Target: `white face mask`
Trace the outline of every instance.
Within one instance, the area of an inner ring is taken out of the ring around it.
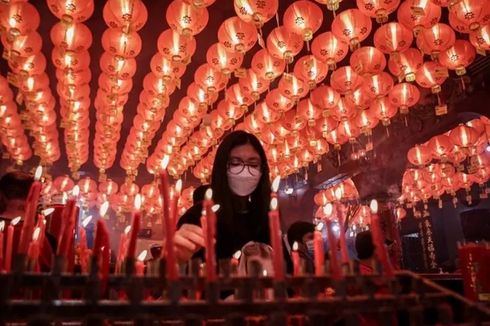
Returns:
[[[239,196],[249,196],[256,188],[260,180],[261,176],[261,172],[256,172],[254,176],[250,173],[248,168],[244,168],[243,171],[238,174],[233,174],[228,171],[227,174],[229,186],[234,193]]]

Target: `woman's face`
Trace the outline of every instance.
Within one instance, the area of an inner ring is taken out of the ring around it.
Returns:
[[[245,144],[243,145],[239,145],[232,149],[228,158],[227,167],[228,183],[232,192],[239,196],[248,196],[256,189],[262,174],[262,162],[259,154],[251,144]]]

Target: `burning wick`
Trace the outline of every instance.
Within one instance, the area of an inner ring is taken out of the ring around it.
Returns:
[[[89,216],[85,218],[82,222],[83,229],[84,228],[86,228],[91,221],[92,219],[92,215],[89,215]]]
[[[376,199],[372,199],[374,200],[371,200],[370,205],[370,209],[372,214],[377,214],[378,210],[378,203]]]
[[[55,209],[52,207],[48,208],[47,208],[42,211],[42,215],[47,216],[53,213]]]
[[[276,176],[273,181],[271,187],[272,192],[277,192],[279,187],[281,178],[280,176]]]
[[[42,175],[43,169],[42,170],[42,166],[39,165],[36,169],[34,176],[34,179],[35,181],[39,181]]]
[[[40,235],[41,229],[40,227],[36,227],[33,233],[32,240],[34,241],[38,240]]]
[[[126,235],[130,233],[131,229],[131,226],[129,225],[125,227],[124,232]]]
[[[5,221],[0,221],[0,232],[2,232],[4,230],[5,226]]]
[[[216,204],[211,207],[213,208],[211,208],[214,213],[215,213],[220,209],[220,205],[218,204]]]
[[[146,250],[144,250],[138,255],[137,260],[143,262],[144,262],[144,261],[146,258],[148,251]]]
[[[323,211],[326,217],[331,217],[331,216],[333,213],[333,205],[331,203],[327,203],[323,208]]]
[[[72,192],[72,196],[74,197],[78,197],[79,193],[80,193],[80,189],[78,185],[77,185],[73,188]]]
[[[108,210],[109,206],[109,202],[107,201],[106,201],[100,206],[99,213],[100,217],[101,217],[105,216]]]
[[[22,219],[21,216],[17,216],[17,217],[11,220],[10,224],[13,226],[17,225],[21,220]]]
[[[207,200],[211,200],[212,198],[213,192],[211,188],[208,188],[205,193],[205,199]]]
[[[169,162],[170,158],[168,155],[165,155],[161,162],[161,169],[164,170],[168,167]]]

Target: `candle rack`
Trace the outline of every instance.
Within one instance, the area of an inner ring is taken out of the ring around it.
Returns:
[[[22,268],[24,258],[17,255],[12,273],[0,273],[0,324],[7,322],[26,322],[31,325],[50,325],[54,321],[66,321],[89,325],[103,325],[107,320],[115,324],[131,321],[138,325],[152,325],[156,321],[180,325],[202,325],[203,320],[214,325],[327,325],[339,322],[345,325],[359,325],[362,320],[375,320],[380,325],[392,325],[394,321],[408,325],[463,323],[476,325],[490,323],[490,310],[409,271],[399,271],[391,278],[378,274],[367,276],[349,272],[342,280],[333,280],[329,275],[321,276],[304,275],[300,276],[286,276],[284,280],[277,280],[272,277],[262,276],[258,268],[253,275],[257,276],[242,277],[236,276],[236,267],[228,262],[220,262],[220,273],[216,281],[208,282],[202,274],[202,264],[198,261],[192,262],[185,276],[181,276],[174,282],[166,282],[164,261],[154,262],[147,267],[147,275],[143,277],[133,275],[132,261],[126,262],[126,273],[121,275],[112,274],[105,280],[100,278],[96,267],[88,274],[64,274],[59,272],[64,260],[56,258],[52,273],[40,273],[24,272]],[[223,291],[233,294],[233,298],[222,299]]]

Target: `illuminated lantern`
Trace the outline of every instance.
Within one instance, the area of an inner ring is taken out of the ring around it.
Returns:
[[[198,103],[190,97],[186,96],[181,99],[177,111],[178,112],[191,121],[196,121],[194,120],[200,121],[202,118],[206,113],[206,111],[207,107],[198,105]]]
[[[433,94],[439,93],[441,90],[441,86],[447,78],[447,72],[446,68],[436,62],[430,61],[431,62],[426,62],[417,70],[416,75],[416,82],[422,87],[427,88],[431,88]]]
[[[405,51],[401,53],[397,56],[392,56],[389,58],[388,65],[389,71],[401,81],[404,79],[408,82],[412,82],[415,81],[416,73],[418,69],[422,66],[423,62],[423,55],[420,50],[414,48],[410,48]]]
[[[408,114],[408,109],[418,103],[420,96],[420,92],[416,86],[412,84],[408,83],[401,83],[394,86],[389,95],[389,99],[391,103],[399,108],[401,114]]]
[[[450,131],[449,136],[454,144],[460,147],[465,149],[471,147],[475,145],[478,139],[478,133],[474,128],[461,124],[455,128]]]
[[[382,121],[382,123],[385,127],[389,125],[391,123],[390,119],[396,115],[397,111],[397,107],[391,104],[388,99],[389,98],[385,97],[376,100],[371,104],[370,109],[377,118]]]
[[[107,25],[112,28],[122,28],[126,31],[139,31],[146,23],[148,16],[146,8],[140,0],[127,0],[125,1],[120,1],[119,5],[106,3],[103,9],[103,18]],[[110,2],[116,2],[115,0]]]
[[[194,38],[195,37],[182,35],[172,29],[168,29],[163,32],[160,35],[157,42],[158,50],[162,55],[171,60],[176,62],[180,62],[187,63],[196,50],[196,42]]]
[[[315,124],[315,120],[316,120],[321,116],[322,112],[322,110],[321,110],[312,103],[310,99],[307,98],[300,101],[297,106],[297,113],[305,118],[306,118],[307,122],[308,122],[308,126],[314,126]]]
[[[379,73],[383,71],[386,66],[386,60],[384,54],[379,50],[374,47],[366,46],[358,49],[353,52],[350,58],[350,65],[356,73],[362,76],[371,76]]]
[[[410,149],[407,153],[407,158],[410,163],[417,166],[424,166],[428,164],[432,160],[432,156],[431,155],[430,150],[427,146],[423,145],[416,145]]]
[[[338,102],[336,106],[331,110],[331,116],[337,120],[338,121],[348,120],[354,118],[357,112],[356,108],[345,100],[345,98],[341,98]]]
[[[267,125],[277,121],[281,118],[281,114],[277,111],[273,110],[267,106],[266,102],[261,102],[255,109],[253,113],[257,119],[258,120],[262,123]]]
[[[54,48],[52,55],[52,59],[53,63],[58,69],[78,71],[88,69],[90,62],[90,56],[88,51],[76,52],[72,52],[64,51],[58,48]]]
[[[356,138],[358,137],[360,133],[360,129],[353,123],[349,120],[345,120],[340,122],[338,127],[337,129],[339,133],[345,135],[348,139],[350,143],[352,143],[356,142]]]
[[[354,91],[360,87],[364,83],[363,78],[359,75],[349,66],[344,66],[332,72],[330,79],[330,84],[332,88],[340,94],[345,95]]]
[[[289,63],[293,62],[295,56],[302,50],[303,46],[303,41],[301,35],[291,31],[283,26],[278,26],[272,30],[269,34],[267,38],[267,48],[270,54],[275,57],[286,60]]]
[[[375,47],[384,53],[389,54],[391,56],[396,55],[407,50],[410,46],[413,40],[413,35],[412,31],[403,25],[397,22],[390,22],[379,27],[374,34],[374,43]]]
[[[490,24],[486,24],[488,25],[483,26],[479,29],[471,33],[470,34],[470,41],[479,53],[484,54],[488,51],[490,50]]]
[[[426,0],[407,0],[402,2],[398,9],[397,16],[399,22],[409,29],[414,31],[414,35],[416,35],[425,28],[430,28],[434,25],[439,22],[441,15],[441,8],[430,1]]]
[[[363,86],[367,91],[369,95],[374,98],[378,98],[382,97],[387,96],[389,92],[390,92],[394,85],[393,79],[391,75],[385,72],[381,72],[381,73],[367,77],[365,77],[365,82]]]
[[[198,103],[200,107],[204,107],[205,108],[209,105],[215,103],[218,97],[218,93],[208,93],[205,89],[194,82],[193,82],[188,86],[187,91],[187,96],[188,96]]]
[[[253,47],[257,41],[257,32],[254,25],[246,22],[242,20],[238,17],[232,17],[225,20],[220,26],[218,30],[218,36],[219,42],[223,44],[228,50],[234,52],[245,53]]]
[[[339,39],[331,32],[326,32],[318,35],[313,41],[311,47],[312,54],[319,60],[327,64],[330,70],[336,70],[336,64],[344,59],[348,53],[348,44],[343,41]]]
[[[53,186],[56,191],[60,193],[71,191],[74,186],[74,182],[71,179],[71,178],[66,175],[62,175],[64,176],[57,176],[53,182]]]
[[[176,62],[169,59],[158,52],[152,58],[150,62],[151,71],[157,76],[169,80],[174,79],[178,79],[182,77],[186,70],[186,65],[180,62]]]
[[[101,89],[108,93],[121,94],[126,94],[130,92],[133,86],[132,79],[119,79],[112,77],[102,72],[99,76],[98,84]]]
[[[344,98],[348,104],[362,110],[368,108],[373,100],[372,91],[365,86],[359,88],[353,92],[346,95]]]
[[[97,186],[96,182],[89,177],[82,178],[84,179],[79,180],[78,185],[82,194],[86,194],[93,193],[97,191]]]
[[[245,111],[243,107],[234,105],[228,101],[227,100],[223,100],[218,103],[217,109],[216,109],[221,116],[226,119],[233,120],[230,122],[234,125],[236,120],[240,119],[243,115]]]
[[[126,79],[127,78],[132,78],[136,72],[137,65],[135,59],[131,58],[123,59],[124,60],[118,59],[106,52],[104,52],[100,59],[100,66],[103,72],[109,75],[117,75],[118,78]]]
[[[443,52],[449,48],[454,45],[455,39],[455,34],[453,29],[448,25],[442,23],[438,23],[430,28],[425,29],[419,32],[417,36],[417,47],[422,50],[425,54],[431,55],[434,60],[438,58],[439,53]]]
[[[453,46],[442,53],[439,58],[439,62],[446,67],[452,70],[455,70],[457,75],[460,76],[464,75],[466,72],[466,67],[470,65],[474,61],[476,54],[475,48],[471,44],[471,43],[465,40],[456,40]]]
[[[363,14],[359,9],[347,9],[338,14],[333,20],[331,28],[336,37],[350,45],[350,49],[353,50],[359,48],[360,42],[367,38],[371,31],[372,27],[371,19]]]
[[[242,109],[246,111],[247,110],[249,105],[251,105],[254,101],[254,99],[248,94],[244,92],[238,83],[237,83],[228,88],[226,91],[225,97],[232,105],[241,107]]]
[[[276,88],[269,92],[266,97],[266,102],[268,106],[269,107],[274,110],[280,112],[284,112],[288,111],[294,107],[295,103],[295,102],[290,99],[282,94],[279,89]]]
[[[248,115],[244,120],[244,130],[245,130],[258,136],[259,136],[264,128],[264,126],[262,122],[258,121],[258,119],[252,114],[253,115]]]
[[[218,138],[221,137],[224,132],[228,130],[233,126],[234,122],[234,120],[225,118],[223,115],[221,115],[219,111],[215,110],[210,113],[211,127],[213,128],[213,132],[217,135],[214,137]]]
[[[297,101],[308,93],[308,87],[306,87],[305,82],[301,79],[297,78],[294,74],[283,74],[278,84],[278,88],[283,95],[289,98],[294,101]]]
[[[243,20],[247,22],[252,23],[259,28],[266,22],[275,16],[278,9],[278,0],[270,0],[266,1],[260,0],[234,0],[234,6],[236,14]]]
[[[297,111],[295,110],[288,110],[281,119],[280,123],[282,127],[291,132],[295,135],[306,126],[307,121],[306,120],[303,116],[299,115]]]
[[[286,64],[284,60],[276,58],[270,55],[266,49],[261,49],[255,53],[252,59],[251,65],[251,69],[261,78],[269,80],[273,80],[279,76],[284,72]]]
[[[245,76],[239,79],[239,84],[242,90],[246,93],[250,94],[254,100],[260,99],[260,94],[266,91],[269,87],[270,81],[262,78],[257,75],[252,69],[247,69]]]
[[[471,31],[476,31],[482,26],[487,25],[490,21],[490,8],[489,4],[485,1],[473,0],[460,0],[462,1],[457,1],[449,7],[449,11],[461,22]]]
[[[313,34],[319,29],[323,21],[323,14],[321,10],[317,5],[310,1],[304,0],[294,1],[291,5],[290,4],[284,13],[283,20],[284,26],[291,31],[303,36],[304,41],[309,41],[313,38]]]
[[[224,74],[217,70],[212,66],[206,63],[200,66],[195,72],[194,78],[196,83],[208,92],[213,93],[221,90],[225,87],[228,80]]]
[[[28,34],[24,35],[20,35],[11,40],[7,39],[7,34],[2,34],[1,38],[3,46],[9,51],[8,53],[11,61],[14,58],[21,57],[25,57],[33,55],[40,52],[42,47],[42,39],[39,33],[33,31]]]
[[[11,1],[7,4],[4,4],[2,10],[0,10],[0,22],[1,28],[5,30],[10,36],[15,37],[28,34],[33,31],[37,30],[40,24],[40,16],[34,5],[26,1]]]
[[[362,13],[372,18],[376,18],[377,23],[385,23],[388,19],[388,15],[395,11],[400,3],[400,0],[387,0],[383,1],[379,0],[357,0],[357,6]]]
[[[51,12],[58,18],[62,20],[66,23],[78,22],[77,23],[83,22],[90,18],[93,13],[94,9],[94,1],[78,0],[48,0],[48,6]]]
[[[303,80],[308,83],[310,89],[315,88],[316,84],[320,83],[326,78],[328,71],[327,66],[312,55],[305,55],[299,59],[295,64],[294,69],[294,74],[299,78]]]
[[[61,22],[55,24],[51,30],[50,35],[52,41],[54,45],[70,51],[81,51],[86,50],[91,47],[92,41],[92,34],[89,28],[84,24],[68,24]]]
[[[98,188],[100,192],[109,196],[116,194],[118,190],[118,184],[113,181],[109,179],[110,180],[105,181],[100,183]]]
[[[39,53],[26,57],[19,57],[15,60],[10,60],[8,63],[10,68],[16,73],[24,75],[35,75],[43,73],[45,71],[47,62],[46,63],[46,58],[40,51]]]
[[[348,140],[347,136],[344,134],[339,132],[338,128],[329,132],[326,136],[326,138],[327,142],[333,145],[335,150],[339,151],[341,147],[341,145],[346,143]],[[340,160],[340,156],[338,159]]]
[[[428,147],[430,148],[433,158],[436,159],[443,161],[441,162],[446,162],[451,151],[453,150],[454,146],[452,142],[450,137],[444,134],[438,135],[431,138],[428,143]]]
[[[367,136],[370,136],[372,133],[372,129],[373,129],[378,125],[379,121],[379,119],[375,117],[375,116],[372,110],[369,109],[360,111],[356,117],[355,122],[358,128],[360,128],[362,133]]]
[[[195,35],[201,32],[206,27],[209,17],[207,8],[198,8],[187,3],[181,0],[173,0],[167,8],[166,15],[166,19],[170,27],[174,30],[185,35]]]
[[[326,85],[321,85],[313,90],[310,95],[311,102],[322,110],[324,115],[328,115],[331,109],[332,109],[336,106],[340,99],[340,95],[331,87]]]
[[[145,76],[143,83],[144,89],[148,92],[150,96],[159,97],[157,98],[163,99],[174,92],[176,86],[173,82],[163,78],[161,78],[156,75],[152,73],[150,73]]]
[[[218,69],[226,75],[230,74],[240,67],[243,61],[243,56],[241,53],[228,51],[221,43],[216,43],[208,48],[206,56],[208,63]]]
[[[479,136],[483,134],[485,131],[485,124],[482,120],[478,119],[474,119],[467,122],[466,123],[467,126],[474,128],[477,132]]]
[[[102,43],[104,50],[114,55],[123,57],[124,58],[133,58],[137,56],[140,52],[142,47],[142,41],[139,35],[135,32],[129,33],[125,33],[118,29],[113,29],[109,28],[103,33],[102,38]]]

